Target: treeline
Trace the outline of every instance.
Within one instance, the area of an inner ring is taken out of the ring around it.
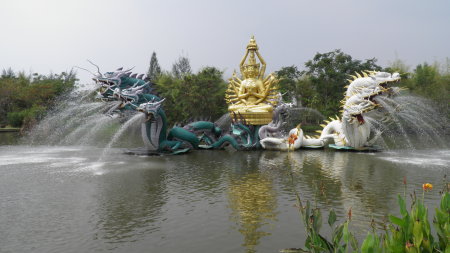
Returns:
[[[58,74],[41,75],[36,73],[32,74],[27,74],[23,72],[15,72],[10,68],[7,70],[3,70],[0,77],[0,127],[3,128],[7,126],[14,127],[25,127],[32,126],[46,111],[53,104],[56,97],[72,89],[77,81],[75,72],[71,71]]]
[[[374,70],[401,73],[402,81],[396,85],[408,88],[410,92],[434,100],[441,109],[448,114],[450,103],[450,60],[442,64],[419,64],[412,70],[398,59],[385,69],[376,64],[377,59],[360,60],[354,59],[340,50],[335,50],[327,53],[318,53],[302,67],[290,66],[282,68],[275,72],[281,80],[279,85],[285,101],[290,102],[295,98],[300,106],[316,109],[327,117],[339,114],[341,100],[350,75],[366,70]],[[151,57],[147,78],[154,83],[160,96],[166,99],[164,106],[169,122],[173,123],[186,121],[190,118],[205,118],[209,117],[213,120],[227,112],[227,106],[224,99],[227,82],[223,76],[223,71],[213,67],[205,67],[193,74],[189,59],[183,56],[177,59],[170,70],[161,70],[155,51]],[[23,72],[16,73],[10,69],[2,71],[0,78],[0,127],[10,126],[19,127],[31,124],[44,114],[56,97],[73,88],[77,80],[74,72],[44,75],[34,74],[28,75]]]
[[[448,113],[450,104],[450,64],[449,60],[443,65],[435,64],[431,65],[426,63],[417,65],[412,71],[401,61],[397,60],[388,67],[384,68],[376,64],[377,59],[360,60],[354,59],[340,50],[336,50],[326,53],[318,53],[302,67],[293,66],[283,67],[275,73],[281,79],[279,87],[285,101],[290,102],[295,98],[300,106],[316,109],[327,117],[339,114],[340,102],[343,98],[345,90],[345,86],[349,84],[350,75],[367,70],[398,72],[402,75],[402,81],[396,85],[407,88],[412,93],[434,100],[442,110]],[[148,75],[149,79],[155,83],[162,97],[166,98],[165,106],[169,120],[173,122],[182,121],[192,117],[210,116],[214,119],[227,112],[227,107],[224,101],[225,91],[227,83],[223,78],[223,72],[213,67],[206,67],[193,74],[189,63],[189,59],[181,56],[173,65],[171,71],[162,71],[155,53],[152,54]]]

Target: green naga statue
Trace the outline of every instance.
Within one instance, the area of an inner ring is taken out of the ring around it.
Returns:
[[[120,101],[119,105],[115,107],[112,111],[119,112],[129,110],[145,114],[145,121],[141,126],[143,142],[148,150],[156,154],[163,153],[177,154],[186,152],[191,149],[213,149],[222,148],[226,145],[230,145],[237,149],[249,149],[253,147],[255,142],[252,130],[242,120],[236,119],[233,122],[231,134],[223,134],[222,130],[214,123],[209,121],[200,121],[192,122],[183,126],[175,126],[169,129],[165,112],[162,105],[165,99],[161,99],[156,93],[154,89],[154,84],[143,79],[144,75],[132,74],[131,69],[125,70],[120,68],[115,71],[101,74],[99,70],[93,79],[99,86],[98,97],[105,101]]]

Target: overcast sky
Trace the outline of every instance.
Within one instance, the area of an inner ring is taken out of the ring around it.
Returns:
[[[285,0],[272,1],[266,0],[230,0],[224,1],[202,0],[172,0],[158,1],[130,0],[126,1],[106,0],[0,0],[0,22],[1,26],[0,53],[0,69],[9,68],[44,74],[69,70],[75,65],[95,70],[85,59],[89,59],[100,66],[102,72],[114,70],[119,67],[134,67],[136,72],[143,73],[147,71],[151,54],[154,50],[163,69],[170,69],[173,62],[181,55],[188,56],[194,71],[205,66],[214,66],[224,70],[226,78],[237,68],[251,35],[254,35],[270,72],[284,66],[296,65],[300,68],[318,52],[322,53],[340,49],[357,59],[377,58],[379,65],[386,66],[398,57],[412,67],[423,62],[445,61],[446,57],[450,57],[450,0],[378,0],[374,1],[354,0],[327,1]],[[82,83],[90,82],[89,74],[78,71]]]

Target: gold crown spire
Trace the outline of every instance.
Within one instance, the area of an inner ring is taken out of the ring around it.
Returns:
[[[258,46],[255,41],[254,36],[252,36],[248,45],[247,46],[247,52],[249,55],[248,62],[243,64],[243,66],[245,70],[248,66],[252,66],[255,67],[259,69],[260,68],[260,64],[256,62],[255,52],[258,51]]]
[[[247,44],[247,49],[250,50],[258,50],[258,47],[254,38],[254,36],[252,36],[248,45]]]

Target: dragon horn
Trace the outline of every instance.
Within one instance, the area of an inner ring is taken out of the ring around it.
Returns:
[[[156,105],[162,104],[165,100],[167,98],[165,98],[161,99],[158,103],[157,101]]]
[[[133,67],[127,70],[122,71],[124,72],[128,72],[134,69],[135,67],[133,65]]]
[[[101,77],[102,75],[98,66],[90,61],[91,60],[87,59],[88,62],[96,67],[97,67],[97,68],[98,73]]]
[[[84,68],[79,67],[77,66],[73,66],[76,68],[84,70],[90,73],[95,76],[98,76],[96,75],[90,71]]]

